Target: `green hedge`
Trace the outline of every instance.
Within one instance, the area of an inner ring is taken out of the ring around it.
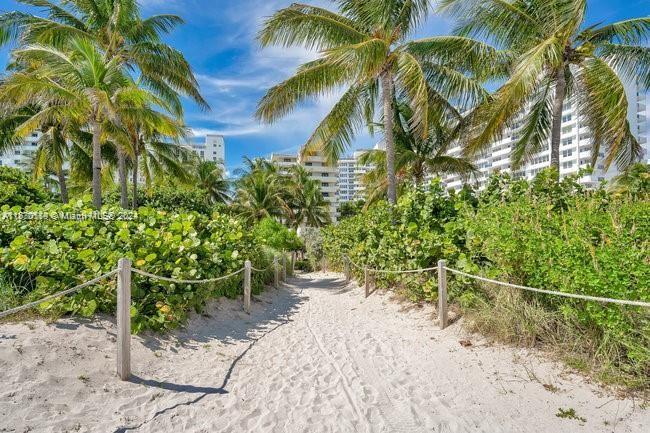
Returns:
[[[443,257],[451,267],[505,281],[563,292],[650,302],[650,203],[646,194],[635,200],[610,194],[604,189],[586,191],[571,177],[558,182],[556,173],[545,171],[532,182],[511,179],[505,175],[495,176],[480,195],[468,189],[457,194],[444,192],[438,183],[405,193],[393,209],[383,202],[367,211],[323,230],[323,246],[326,259],[333,268],[342,269],[344,256],[348,256],[359,265],[382,269],[414,269],[434,266]],[[563,339],[567,346],[578,344],[565,334],[559,337],[559,329],[573,328],[571,335],[583,336],[593,359],[607,360],[617,371],[632,375],[648,386],[650,374],[650,312],[646,309],[582,301],[527,292],[516,292],[479,285],[475,281],[450,275],[450,299],[468,311],[479,308],[497,308],[505,295],[516,294],[524,304],[512,304],[508,323],[499,324],[517,333],[530,333],[532,341]],[[397,289],[414,301],[434,301],[438,298],[435,273],[398,277],[381,274],[377,276],[379,286]],[[517,309],[526,303],[534,307],[541,317],[554,317],[555,323],[541,323],[518,316]],[[545,335],[534,327],[554,328]],[[362,271],[352,268],[358,278],[362,278]]]
[[[122,257],[131,258],[134,266],[154,274],[183,279],[201,279],[218,277],[242,268],[245,260],[250,259],[257,268],[267,267],[272,259],[255,241],[252,233],[240,220],[224,215],[214,215],[212,219],[198,213],[170,213],[149,208],[140,208],[133,220],[85,220],[81,221],[46,219],[29,220],[5,219],[0,228],[0,284],[23,291],[21,300],[35,300],[86,281],[116,268],[118,259]],[[156,281],[133,275],[133,316],[134,330],[174,328],[184,321],[190,309],[200,311],[210,297],[224,295],[233,297],[241,292],[241,277],[235,277],[223,283],[182,285]],[[114,279],[83,290],[78,294],[42,306],[43,311],[60,314],[72,313],[90,316],[96,311],[113,312],[115,308],[115,284]],[[92,212],[87,203],[76,201],[68,205],[49,204],[27,206],[23,211],[56,215],[60,212],[75,214]],[[255,290],[260,290],[263,279],[270,279],[270,273],[254,275]],[[103,212],[117,215],[121,212],[118,208],[104,207]],[[17,212],[22,208],[15,207],[10,211]],[[2,210],[10,212],[6,205]]]

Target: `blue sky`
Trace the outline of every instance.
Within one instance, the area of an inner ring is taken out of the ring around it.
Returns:
[[[168,42],[185,53],[200,82],[202,92],[213,109],[203,113],[190,101],[186,101],[186,123],[192,128],[196,140],[202,140],[206,133],[223,134],[226,138],[226,163],[230,171],[240,165],[243,156],[266,156],[273,152],[296,152],[309,136],[315,126],[329,110],[337,95],[331,95],[306,104],[275,125],[261,125],[252,118],[257,102],[267,88],[288,77],[300,63],[314,58],[316,53],[297,48],[272,48],[261,50],[255,40],[255,35],[264,19],[275,11],[292,3],[288,0],[140,0],[144,14],[173,13],[181,15],[187,22],[168,37]],[[588,23],[617,21],[625,18],[650,15],[650,0],[638,0],[615,2],[611,0],[591,0],[589,4]],[[415,37],[448,33],[453,26],[453,21],[433,14]],[[371,147],[377,139],[361,132],[353,148]],[[0,11],[19,9],[27,10],[12,0],[2,0]],[[332,8],[333,3],[326,0],[302,1]],[[7,62],[7,49],[0,51],[0,60]]]

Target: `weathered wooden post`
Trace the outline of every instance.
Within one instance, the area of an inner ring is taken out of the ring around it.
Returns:
[[[344,260],[344,270],[346,281],[347,282],[349,283],[351,278],[350,271],[350,259],[346,257]]]
[[[438,260],[438,311],[439,325],[441,330],[443,330],[447,327],[448,323],[448,314],[447,291],[446,260]]]
[[[287,277],[287,270],[286,255],[283,251],[282,258],[282,280],[285,281],[286,281]]]
[[[279,274],[280,270],[279,269],[279,264],[277,256],[275,256],[273,261],[274,273],[274,286],[277,290],[280,286],[279,279],[280,275]]]
[[[117,289],[117,373],[121,380],[126,381],[129,377],[131,372],[130,361],[130,346],[131,336],[130,315],[131,293],[131,261],[127,258],[121,258],[118,262]]]
[[[244,267],[244,308],[245,312],[250,314],[251,298],[251,262],[246,259]]]
[[[364,269],[364,277],[365,293],[365,297],[368,298],[369,294],[369,286],[370,282],[369,275],[369,270],[367,266]]]
[[[296,253],[295,251],[294,251],[292,251],[291,256],[291,271],[290,275],[293,276],[295,273]]]

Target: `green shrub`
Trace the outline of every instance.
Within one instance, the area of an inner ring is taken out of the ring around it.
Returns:
[[[342,269],[344,256],[348,256],[361,267],[384,269],[413,269],[431,267],[443,257],[451,267],[501,280],[551,290],[609,298],[650,301],[650,202],[627,195],[621,197],[608,193],[604,188],[585,190],[577,181],[577,176],[564,178],[559,183],[556,171],[545,170],[531,182],[513,179],[506,175],[495,175],[478,197],[467,187],[459,193],[445,193],[437,183],[404,193],[394,208],[380,202],[366,211],[323,230],[324,257],[334,269]],[[539,344],[562,350],[564,354],[593,367],[592,371],[635,387],[648,389],[650,384],[650,311],[646,309],[578,300],[479,284],[474,280],[449,274],[450,300],[459,304],[476,329],[501,340],[521,344]],[[434,301],[438,298],[435,273],[401,276],[377,274],[378,285],[399,290],[413,301]],[[353,274],[362,279],[363,269],[352,267]]]
[[[135,267],[154,274],[182,279],[202,279],[219,277],[241,268],[246,259],[250,259],[257,268],[268,267],[269,257],[257,247],[252,234],[239,220],[225,215],[215,215],[210,219],[198,213],[169,213],[149,208],[140,208],[133,220],[85,220],[79,221],[46,219],[32,220],[5,220],[0,230],[0,280],[20,281],[31,290],[23,300],[35,300],[86,281],[116,268],[118,258],[129,257]],[[208,298],[223,295],[234,297],[241,292],[241,275],[217,284],[177,284],[151,280],[134,274],[132,294],[133,298],[132,315],[135,332],[144,329],[167,329],[175,327],[184,321],[189,310],[201,311]],[[115,308],[115,282],[113,278],[83,290],[77,294],[41,306],[43,311],[55,314],[72,313],[90,316],[96,311],[113,312]],[[28,206],[25,211],[51,213],[64,212],[75,214],[92,212],[82,200],[67,205]],[[259,290],[266,275],[254,274],[255,290]],[[118,214],[119,208],[104,207],[103,211]]]
[[[323,246],[323,239],[320,228],[306,227],[302,232],[302,237],[304,245],[305,255],[305,259],[308,263],[303,270],[308,271],[313,271],[321,268],[321,263],[324,257]]]
[[[17,169],[6,167],[0,167],[0,207],[6,205],[11,207],[16,206],[23,206],[36,203],[43,203],[49,198],[49,194],[45,191],[43,187],[30,180],[24,173]]]
[[[159,210],[170,212],[195,212],[209,216],[216,210],[222,209],[222,207],[211,203],[209,198],[205,191],[195,188],[164,186],[155,186],[138,190],[138,198],[137,202],[139,207],[150,207]],[[119,190],[114,190],[107,195],[106,204],[118,205],[120,198]],[[131,203],[132,197],[132,191],[129,191],[129,203]]]
[[[294,231],[290,230],[282,224],[274,219],[270,218],[266,218],[257,223],[253,230],[254,236],[261,244],[269,247],[277,251],[287,251],[298,250],[302,248],[302,242]]]

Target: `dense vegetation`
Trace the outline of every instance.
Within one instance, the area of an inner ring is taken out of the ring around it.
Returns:
[[[382,203],[323,231],[325,256],[331,266],[341,269],[346,255],[359,265],[382,269],[412,269],[430,267],[443,257],[454,268],[500,280],[553,290],[612,298],[650,301],[650,205],[647,188],[614,195],[603,189],[588,192],[571,177],[559,182],[553,171],[544,171],[532,182],[511,179],[505,175],[493,177],[485,190],[478,194],[468,188],[448,196],[437,183],[405,193],[394,208]],[[539,343],[563,349],[574,366],[593,367],[605,377],[616,372],[617,378],[639,387],[650,387],[650,312],[641,308],[599,304],[488,286],[450,275],[450,299],[469,316],[475,329],[510,342],[533,345]],[[438,298],[435,275],[429,274],[396,278],[390,275],[377,275],[378,285],[394,288],[414,301],[434,301]],[[357,276],[362,278],[362,271],[353,268]]]
[[[143,206],[135,212],[125,211],[117,206],[104,206],[100,218],[88,218],[93,210],[88,196],[63,204],[51,203],[22,205],[31,197],[44,197],[45,193],[32,184],[26,197],[12,195],[12,200],[1,207],[3,217],[0,229],[0,310],[23,304],[81,283],[114,269],[120,257],[129,257],[137,268],[159,275],[183,279],[201,279],[218,277],[242,268],[245,260],[251,260],[254,266],[261,269],[268,268],[275,254],[299,247],[300,243],[295,234],[277,222],[263,222],[252,230],[241,219],[217,212],[207,215],[194,211],[171,211]],[[241,275],[217,284],[175,284],[152,280],[134,275],[132,314],[135,332],[144,329],[170,329],[182,323],[190,310],[200,311],[209,298],[223,295],[233,297],[242,292]],[[115,308],[115,278],[82,290],[77,294],[40,305],[40,313],[47,315],[70,313],[89,316],[97,312],[112,312]],[[254,291],[259,291],[264,283],[271,281],[271,270],[253,275]],[[8,179],[26,179],[15,170],[5,169],[3,173],[13,173]],[[0,182],[0,189],[8,188],[13,184]],[[75,215],[87,217],[76,219]]]

